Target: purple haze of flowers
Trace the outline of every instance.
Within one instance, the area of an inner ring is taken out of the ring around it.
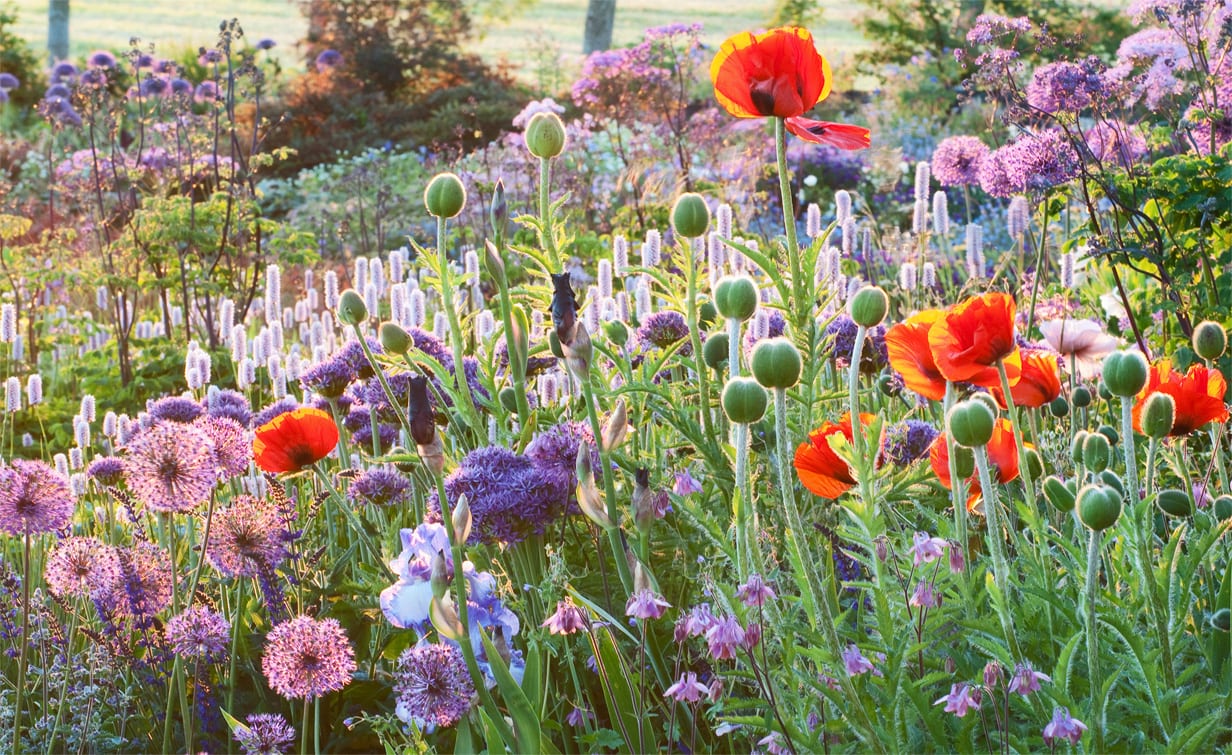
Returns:
[[[1145,140],[1135,128],[1121,121],[1108,119],[1099,121],[1085,133],[1086,145],[1095,159],[1102,162],[1118,165],[1123,168],[1129,168],[1147,153],[1147,145]]]
[[[0,90],[4,90],[6,91],[15,89],[20,86],[20,80],[12,74],[7,72],[0,72]]]
[[[971,710],[980,710],[980,692],[966,683],[956,683],[952,685],[950,693],[935,701],[934,705],[945,704],[944,711],[954,713],[956,717],[962,718]]]
[[[68,525],[75,505],[75,499],[68,480],[45,462],[18,459],[7,469],[0,468],[0,531],[13,536],[57,531]]]
[[[826,327],[824,335],[829,343],[829,356],[841,366],[848,365],[854,348],[858,327],[849,315],[841,313]],[[865,344],[861,354],[861,371],[866,373],[879,371],[888,364],[888,355],[885,339],[886,329],[882,324],[867,331]]]
[[[1024,135],[1016,141],[990,153],[983,162],[980,171],[981,187],[992,196],[1007,197],[1030,190],[1043,191],[1067,182],[1077,175],[1080,163],[1078,156],[1064,136],[1058,131],[1047,131],[1037,135]]]
[[[255,45],[256,49],[264,51],[272,49],[277,45],[276,41],[270,38],[262,38]]]
[[[942,187],[979,185],[979,175],[980,165],[990,149],[979,138],[971,136],[955,136],[942,140],[936,147],[930,161],[932,173]]]
[[[1068,708],[1059,706],[1054,709],[1053,719],[1043,728],[1043,739],[1051,748],[1058,740],[1068,739],[1071,745],[1077,745],[1087,728],[1085,724],[1070,715]]]
[[[413,724],[429,734],[438,727],[451,727],[462,719],[469,710],[475,690],[461,652],[454,644],[421,642],[402,653],[398,660],[393,686],[396,698],[395,713],[404,723]]]
[[[1096,58],[1092,56],[1080,62],[1059,61],[1043,65],[1035,69],[1026,88],[1026,97],[1029,105],[1043,112],[1051,114],[1077,114],[1105,95],[1107,91],[1102,75],[1104,65]]]
[[[649,315],[638,328],[636,334],[643,348],[648,349],[656,347],[666,349],[685,339],[689,336],[689,329],[683,315],[678,312],[670,311],[661,311]]]
[[[995,14],[983,14],[978,17],[967,34],[966,39],[969,44],[976,45],[989,45],[1006,37],[1027,34],[1031,28],[1031,21],[1026,17],[1011,18]]]
[[[356,666],[354,651],[345,631],[337,620],[330,618],[318,620],[308,616],[300,616],[276,626],[267,635],[262,660],[262,668],[271,689],[286,699],[317,698],[345,687],[350,681]]]
[[[490,446],[470,452],[445,480],[445,490],[451,506],[456,504],[460,495],[466,494],[473,518],[473,527],[469,543],[517,543],[534,534],[540,534],[550,525],[563,517],[571,490],[561,486],[558,476],[544,473],[532,459],[500,446]],[[429,518],[439,520],[441,506],[434,493],[428,502]]]
[[[210,393],[205,402],[207,414],[211,416],[231,418],[242,426],[248,427],[252,419],[251,407],[247,397],[236,391],[228,389],[224,389]]]
[[[898,466],[906,466],[924,457],[939,433],[937,429],[929,423],[919,420],[909,419],[889,426],[886,430],[883,451],[885,459]]]
[[[567,490],[571,496],[577,487],[576,464],[579,449],[584,442],[589,447],[592,471],[597,480],[602,474],[601,459],[590,426],[581,422],[571,421],[556,425],[536,436],[526,448],[526,455],[553,484]]]
[[[978,171],[979,184],[983,191],[993,197],[1007,198],[1021,191],[1021,187],[1014,186],[1007,173],[1006,160],[1011,147],[1007,145],[987,153],[980,163]]]
[[[1232,140],[1232,70],[1216,86],[1213,107],[1203,112],[1198,101],[1192,104],[1185,114],[1186,120],[1194,124],[1190,130],[1190,138],[1197,152],[1204,155],[1211,154],[1212,147],[1217,151]]]
[[[249,714],[244,723],[236,727],[233,733],[235,739],[245,751],[245,755],[271,755],[289,752],[294,744],[296,736],[295,730],[281,714]]]

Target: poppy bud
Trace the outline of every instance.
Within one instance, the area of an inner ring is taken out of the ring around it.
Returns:
[[[1053,416],[1059,418],[1063,418],[1067,416],[1069,412],[1069,404],[1065,397],[1059,396],[1050,402],[1049,409]]]
[[[516,365],[517,369],[514,374],[525,374],[529,352],[529,335],[530,325],[526,311],[521,307],[514,307],[510,317],[511,332],[506,340],[508,355],[511,366]]]
[[[1084,466],[1090,471],[1098,473],[1107,468],[1110,462],[1111,448],[1106,437],[1099,433],[1088,433],[1084,440],[1082,448],[1082,458]]]
[[[392,354],[405,355],[413,344],[412,339],[405,329],[393,322],[386,322],[381,325],[379,339],[383,350]]]
[[[995,425],[995,415],[983,402],[970,400],[956,404],[947,415],[947,426],[952,437],[958,445],[970,448],[985,446],[991,439]]]
[[[960,445],[955,445],[953,450],[956,470],[957,474],[960,479],[969,479],[975,472],[975,461],[973,451],[969,448],[964,447]]]
[[[1221,521],[1225,521],[1232,517],[1232,496],[1226,495],[1221,495],[1214,500],[1212,508],[1217,519]]]
[[[437,175],[429,182],[424,195],[424,202],[428,211],[432,216],[442,218],[451,218],[459,214],[465,205],[466,199],[466,190],[460,178],[455,174],[446,172]]]
[[[1149,395],[1145,400],[1140,416],[1140,423],[1143,433],[1152,439],[1161,439],[1167,437],[1171,432],[1174,426],[1176,405],[1174,398],[1169,394],[1157,392]]]
[[[1105,437],[1108,441],[1110,445],[1115,446],[1120,440],[1118,432],[1113,426],[1106,424],[1098,426],[1097,432]]]
[[[532,155],[539,158],[550,159],[559,156],[563,151],[566,141],[566,132],[563,122],[557,114],[552,112],[541,112],[535,114],[528,123],[524,133],[525,144]]]
[[[1181,490],[1167,489],[1160,491],[1156,499],[1156,504],[1165,514],[1176,517],[1189,517],[1193,512],[1189,495]]]
[[[894,397],[900,395],[903,387],[902,382],[893,375],[887,373],[883,373],[878,377],[877,384],[878,389],[884,396]]]
[[[1227,347],[1227,335],[1223,326],[1219,323],[1210,320],[1199,323],[1194,330],[1192,340],[1193,349],[1202,358],[1212,362],[1222,356]]]
[[[1000,409],[992,395],[986,392],[976,392],[970,396],[970,400],[982,402],[993,412],[994,417],[999,415]]]
[[[752,353],[751,360],[751,370],[757,381],[766,388],[788,389],[796,385],[800,378],[802,367],[802,359],[799,351],[789,339],[781,337],[759,340]]]
[[[1044,494],[1049,503],[1060,512],[1064,513],[1072,510],[1075,504],[1075,495],[1065,484],[1062,480],[1055,476],[1050,476],[1044,480],[1043,485]]]
[[[559,339],[554,329],[548,332],[548,343],[550,352],[556,359],[564,359],[565,355]]]
[[[1097,388],[1097,394],[1101,400],[1111,401],[1113,395],[1105,382],[1101,379],[1098,383]]]
[[[719,280],[715,287],[714,294],[714,300],[718,311],[724,318],[744,321],[749,319],[755,312],[759,302],[759,294],[757,286],[751,277],[743,276],[725,276]]]
[[[498,398],[502,406],[508,411],[512,413],[517,411],[517,403],[516,392],[514,388],[507,386],[499,391]]]
[[[708,230],[710,223],[710,211],[703,197],[696,193],[689,192],[683,194],[677,199],[672,211],[672,225],[677,235],[684,238],[696,238],[704,235]]]
[[[703,359],[707,366],[717,371],[729,360],[729,337],[727,333],[721,332],[709,336],[703,346]]]
[[[1043,461],[1041,456],[1037,450],[1033,448],[1026,448],[1024,451],[1024,456],[1027,463],[1028,470],[1032,479],[1039,479],[1043,472]]]
[[[368,311],[362,296],[353,289],[348,289],[340,295],[337,311],[337,318],[340,323],[353,326],[363,323],[368,318]]]
[[[628,327],[622,322],[618,320],[612,320],[603,324],[603,329],[608,341],[617,346],[622,347],[626,345],[630,335]]]
[[[1121,496],[1114,490],[1102,485],[1093,485],[1085,485],[1079,492],[1077,498],[1077,504],[1079,519],[1088,528],[1095,531],[1103,531],[1114,525],[1121,514],[1122,506]]]
[[[489,217],[494,236],[498,241],[503,240],[507,232],[508,218],[508,207],[503,179],[498,178],[493,190],[493,198],[490,206]]]
[[[751,424],[760,420],[766,412],[768,399],[765,389],[752,378],[737,377],[728,381],[723,390],[721,401],[724,411],[731,422],[739,424]]]
[[[1090,434],[1087,430],[1078,430],[1073,437],[1070,448],[1070,456],[1072,461],[1077,464],[1082,462],[1082,451],[1086,436]]]
[[[1098,481],[1105,485],[1114,489],[1123,496],[1125,495],[1125,486],[1118,475],[1110,469],[1106,469],[1098,474]]]
[[[465,544],[469,538],[472,526],[472,515],[466,495],[460,495],[452,513],[451,522],[453,529],[454,543]]]
[[[718,314],[715,304],[710,301],[705,301],[699,307],[699,321],[702,326],[708,327],[713,324]]]
[[[1211,614],[1208,621],[1213,628],[1219,631],[1228,632],[1232,626],[1232,612],[1227,608],[1221,608]]]
[[[857,325],[869,328],[877,326],[885,319],[889,305],[887,293],[882,289],[874,286],[864,286],[849,300],[848,309],[850,315]]]
[[[1139,351],[1119,351],[1108,354],[1104,359],[1102,373],[1103,381],[1112,395],[1123,397],[1132,397],[1137,395],[1145,385],[1148,377],[1149,367],[1145,358]]]
[[[570,273],[551,274],[554,288],[554,293],[551,305],[551,312],[553,320],[555,334],[562,348],[568,347],[572,344],[577,328],[577,301],[570,282]]]
[[[1071,405],[1075,408],[1087,408],[1091,403],[1093,398],[1089,390],[1083,386],[1078,386],[1071,391],[1070,400]]]

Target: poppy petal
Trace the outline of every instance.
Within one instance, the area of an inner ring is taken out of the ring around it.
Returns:
[[[711,66],[710,71],[717,101],[732,115],[744,118],[776,116],[784,118],[801,115],[830,93],[831,77],[828,62],[817,51],[810,31],[797,27],[786,27],[772,30],[759,35],[743,32],[734,35],[723,43]]]
[[[929,347],[928,334],[933,324],[945,314],[939,310],[924,310],[889,328],[885,335],[885,342],[890,365],[902,377],[904,385],[909,389],[932,400],[943,400],[946,390],[946,380],[937,367]]]
[[[844,150],[856,150],[868,148],[871,144],[871,131],[867,128],[854,125],[820,121],[797,116],[786,119],[787,130],[798,137],[809,142],[828,145]]]

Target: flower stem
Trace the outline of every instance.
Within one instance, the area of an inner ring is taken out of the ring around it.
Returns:
[[[812,627],[818,627],[818,600],[828,600],[823,594],[824,584],[817,576],[813,569],[813,559],[796,502],[792,481],[790,475],[791,466],[788,461],[788,431],[786,397],[786,389],[777,386],[774,390],[774,398],[777,452],[776,457],[785,524],[784,528],[794,566],[800,573],[798,578],[805,610]],[[834,647],[832,651],[837,655],[842,648]]]
[[[450,268],[445,249],[447,221],[444,217],[437,217],[437,247],[436,260],[439,267],[439,280],[441,288],[442,308],[447,317],[453,360],[454,381],[461,396],[461,407],[471,429],[474,433],[480,433],[482,429],[475,406],[469,383],[466,378],[463,348],[463,334],[453,300],[454,287]],[[381,377],[381,372],[377,369],[377,375]]]
[[[539,208],[541,229],[540,233],[542,246],[550,255],[553,272],[561,270],[561,263],[555,242],[554,230],[552,224],[550,198],[550,181],[551,175],[550,158],[540,158],[539,183]]]
[[[31,533],[23,533],[22,609],[22,629],[14,703],[14,725],[12,751],[13,755],[20,755],[22,742],[22,719],[24,711],[23,698],[27,660],[27,650],[30,643],[29,633],[30,617],[30,586],[31,576],[30,563]]]
[[[964,481],[959,479],[955,444],[950,433],[946,433],[946,441],[950,480],[951,502],[954,509],[955,532],[959,545],[965,555],[969,553],[967,510],[965,498],[965,486]],[[949,410],[952,406],[956,397],[956,389],[953,382],[947,381],[946,390],[943,405],[943,417],[948,416]],[[966,563],[968,559],[964,559],[964,572],[966,568]]]
[[[1091,725],[1094,736],[1094,752],[1104,751],[1102,719],[1103,717],[1100,672],[1098,654],[1097,609],[1098,576],[1101,556],[1100,552],[1101,536],[1099,531],[1091,530],[1088,547],[1088,565],[1086,579],[1086,598],[1087,602],[1086,621],[1086,636],[1088,656],[1088,674],[1091,691]]]
[[[797,332],[802,332],[809,317],[809,303],[804,300],[803,293],[804,289],[802,275],[796,225],[794,213],[794,199],[791,189],[791,181],[787,166],[786,147],[786,130],[784,118],[774,118],[776,157],[788,258],[793,298],[793,324]]]
[[[976,465],[978,471],[988,527],[988,542],[993,561],[994,580],[999,595],[995,603],[1011,653],[1016,660],[1023,657],[1019,649],[1008,607],[1010,598],[1008,577],[1009,569],[1005,554],[1000,513],[996,484],[991,474],[986,445],[973,448]]]
[[[1132,419],[1133,397],[1121,397],[1121,432],[1126,470],[1126,481],[1131,505],[1136,505],[1141,498],[1141,490],[1139,484],[1136,462],[1134,431]]]
[[[729,379],[740,376],[740,363],[739,359],[740,351],[740,344],[741,322],[738,318],[727,318],[729,344],[728,347],[729,352],[728,369]]]
[[[1013,400],[1003,359],[997,359],[997,366],[1002,390],[1010,417],[1012,430],[1018,453],[1020,475],[1023,481],[1026,493],[1026,500],[1033,503],[1036,499],[1033,482],[1023,437],[1019,423],[1019,414],[1018,409]]]

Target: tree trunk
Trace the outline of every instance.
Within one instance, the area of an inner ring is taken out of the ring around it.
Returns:
[[[616,7],[616,0],[589,0],[585,24],[583,48],[585,54],[606,50],[611,47]]]
[[[48,50],[52,62],[67,59],[69,55],[69,20],[70,0],[49,0],[48,29]]]

